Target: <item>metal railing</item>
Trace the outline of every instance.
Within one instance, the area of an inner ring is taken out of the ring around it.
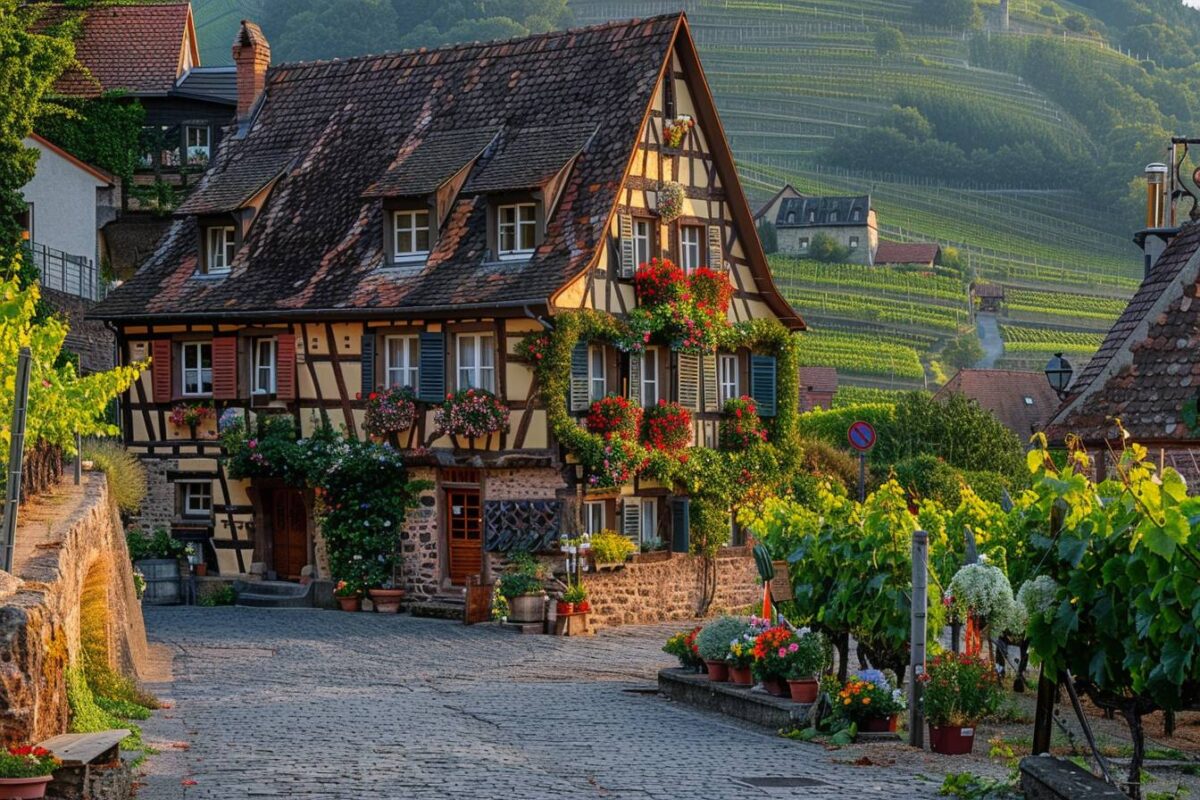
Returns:
[[[25,257],[31,260],[38,269],[41,279],[41,286],[90,300],[101,300],[107,295],[108,285],[91,259],[83,256],[74,255],[31,241],[27,246]]]

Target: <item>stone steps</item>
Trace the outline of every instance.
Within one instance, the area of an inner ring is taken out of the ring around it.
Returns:
[[[461,595],[455,596],[440,595],[427,600],[417,601],[406,603],[407,610],[415,617],[420,617],[463,621],[465,608],[465,600]]]
[[[234,585],[237,595],[236,605],[241,606],[269,608],[313,608],[313,584],[302,585],[284,581],[257,581],[249,582],[237,581]]]

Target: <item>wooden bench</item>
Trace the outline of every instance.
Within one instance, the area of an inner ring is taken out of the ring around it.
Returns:
[[[51,751],[63,764],[54,772],[54,778],[47,788],[46,797],[55,800],[123,800],[134,797],[131,769],[121,761],[120,744],[131,732],[127,729],[115,729],[93,733],[62,734],[40,742],[39,746]]]

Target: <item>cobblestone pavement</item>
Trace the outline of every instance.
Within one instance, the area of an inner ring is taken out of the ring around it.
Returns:
[[[660,798],[853,797],[934,798],[944,770],[957,768],[953,761],[903,748],[877,745],[829,751],[664,700],[652,692],[655,671],[670,661],[659,649],[665,635],[681,625],[616,628],[590,638],[521,637],[486,626],[467,627],[443,621],[326,611],[178,608],[146,608],[148,633],[173,653],[173,681],[149,687],[172,705],[142,724],[147,740],[161,751],[145,763],[141,800],[274,797],[421,800],[443,798],[654,800]],[[806,777],[822,783],[804,788],[756,788],[737,781],[750,776]],[[857,766],[853,762],[864,754],[889,766]]]

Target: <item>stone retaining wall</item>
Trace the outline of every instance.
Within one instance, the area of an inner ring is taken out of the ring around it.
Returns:
[[[596,627],[692,619],[700,615],[705,589],[706,560],[694,555],[670,554],[668,559],[649,562],[635,560],[616,570],[588,573],[584,579],[592,609],[590,620]],[[757,580],[757,569],[749,548],[725,548],[716,558],[716,590],[707,613],[714,614],[745,609],[760,600],[761,586]]]
[[[147,661],[147,646],[140,605],[134,593],[132,570],[117,510],[109,495],[103,473],[85,473],[83,485],[77,487],[67,481],[21,507],[13,574],[0,571],[0,742],[37,741],[64,732],[68,723],[65,668],[81,663],[84,636],[92,635],[103,640],[92,652],[100,651],[112,667],[136,677]]]

